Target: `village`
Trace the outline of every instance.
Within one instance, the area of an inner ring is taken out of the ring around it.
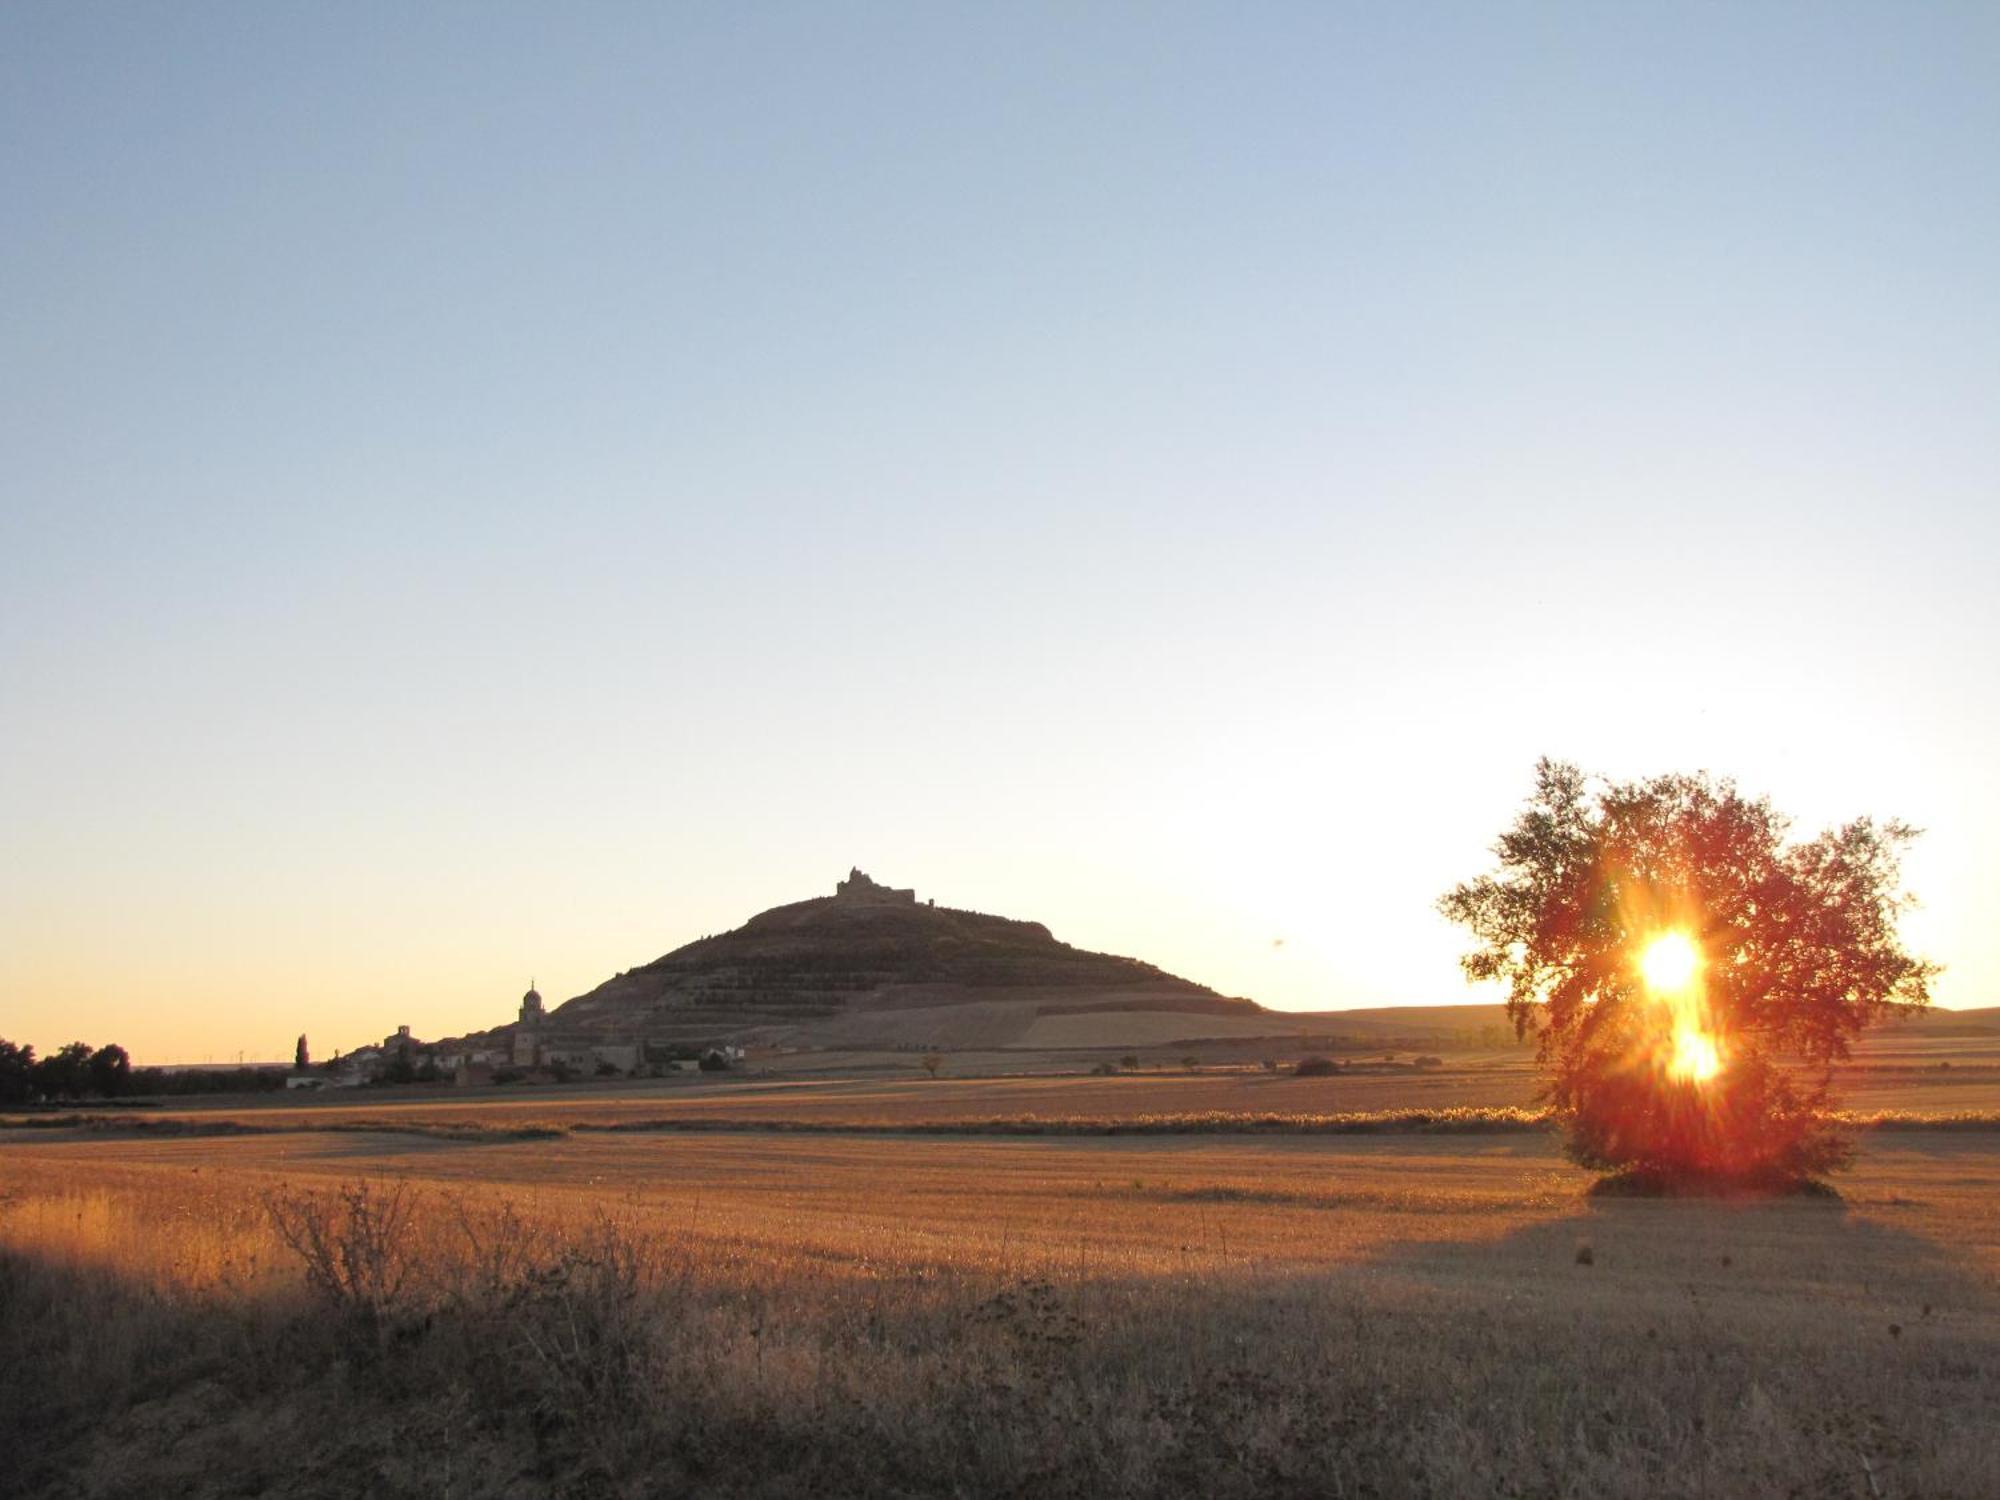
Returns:
[[[314,1065],[306,1036],[300,1035],[285,1083],[286,1090],[328,1090],[386,1083],[448,1083],[468,1087],[521,1083],[561,1083],[582,1079],[647,1078],[665,1076],[690,1063],[706,1073],[740,1069],[746,1058],[742,1046],[719,1044],[698,1048],[637,1038],[605,1039],[550,1030],[543,997],[532,984],[521,999],[516,1020],[507,1034],[485,1045],[469,1045],[465,1041],[429,1043],[419,1039],[405,1023],[377,1044],[364,1045]]]

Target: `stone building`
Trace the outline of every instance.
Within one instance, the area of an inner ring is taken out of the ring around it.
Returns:
[[[574,1031],[551,1030],[543,998],[532,984],[521,1000],[506,1062],[514,1068],[527,1071],[561,1068],[588,1075],[607,1065],[621,1074],[635,1073],[644,1061],[642,1044],[636,1040],[603,1039]]]
[[[522,999],[512,1040],[512,1064],[519,1068],[534,1068],[541,1062],[538,1048],[540,1028],[545,1018],[543,998],[532,983]]]
[[[891,888],[879,884],[858,868],[853,867],[848,878],[837,883],[835,896],[845,900],[878,904],[915,904],[916,898],[914,889]]]

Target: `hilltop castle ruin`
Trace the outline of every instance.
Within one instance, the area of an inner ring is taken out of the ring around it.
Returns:
[[[857,867],[852,867],[848,877],[836,884],[835,898],[852,901],[879,904],[916,904],[915,889],[890,888],[879,884]]]

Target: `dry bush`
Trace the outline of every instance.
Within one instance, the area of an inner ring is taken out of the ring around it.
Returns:
[[[362,1182],[338,1188],[331,1195],[286,1191],[271,1191],[262,1200],[278,1237],[299,1258],[307,1285],[335,1315],[372,1331],[398,1311],[411,1276],[415,1239],[411,1232],[412,1197],[405,1185],[377,1186]]]

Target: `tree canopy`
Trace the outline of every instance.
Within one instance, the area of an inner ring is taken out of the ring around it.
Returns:
[[[1863,817],[1800,842],[1766,799],[1744,797],[1730,781],[1698,773],[1596,785],[1574,765],[1543,759],[1529,803],[1494,847],[1499,868],[1457,886],[1439,901],[1444,914],[1469,929],[1478,945],[1460,961],[1470,979],[1503,981],[1517,1033],[1536,1036],[1551,1104],[1568,1130],[1572,1155],[1587,1166],[1635,1168],[1673,1175],[1796,1176],[1841,1165],[1848,1150],[1829,1118],[1831,1072],[1863,1030],[1894,1008],[1927,1005],[1936,967],[1904,952],[1896,925],[1912,899],[1901,890],[1900,855],[1916,830]]]
[[[34,1071],[37,1060],[32,1045],[18,1044],[0,1038],[0,1104],[13,1104],[25,1102],[32,1097]]]

